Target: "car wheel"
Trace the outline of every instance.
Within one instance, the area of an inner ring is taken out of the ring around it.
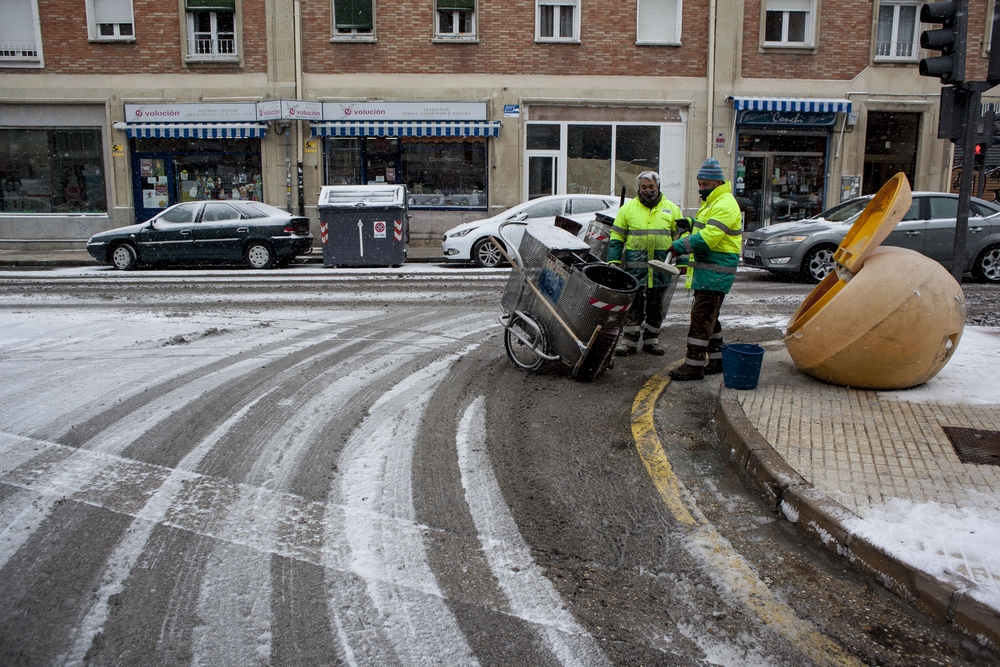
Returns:
[[[803,277],[815,283],[819,283],[824,278],[834,269],[834,264],[833,257],[836,249],[832,246],[820,246],[810,250],[804,257],[801,270]]]
[[[110,255],[112,265],[118,270],[127,271],[135,270],[138,264],[137,256],[133,247],[126,243],[120,243],[112,248]]]
[[[260,241],[252,243],[246,248],[245,257],[248,264],[252,269],[266,269],[270,268],[274,265],[275,259],[274,254],[269,245]]]
[[[973,267],[973,276],[991,283],[1000,283],[1000,246],[992,246],[983,250],[977,258]]]
[[[479,240],[472,246],[471,256],[475,264],[482,268],[493,268],[499,266],[503,261],[503,257],[498,246],[492,239],[487,237]]]

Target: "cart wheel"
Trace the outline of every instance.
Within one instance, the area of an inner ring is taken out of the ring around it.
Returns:
[[[612,368],[614,360],[614,349],[618,341],[619,327],[609,327],[601,330],[589,352],[581,365],[577,375],[579,379],[586,381],[592,381],[606,368]]]
[[[538,328],[538,335],[517,316],[509,329],[504,331],[504,344],[509,358],[516,367],[527,372],[537,371],[544,364],[545,359],[537,355],[532,348],[537,347],[547,353],[548,346],[547,333],[546,329],[538,317],[531,313],[524,313]],[[514,328],[527,339],[535,345],[530,346],[526,345],[513,334]]]

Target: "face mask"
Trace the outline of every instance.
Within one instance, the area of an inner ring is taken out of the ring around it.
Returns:
[[[659,200],[660,194],[658,190],[654,192],[640,192],[639,197],[640,201],[646,206],[650,208],[656,204]]]
[[[713,192],[715,188],[709,188],[707,189],[701,189],[700,188],[699,193],[702,199],[707,199],[708,196]]]

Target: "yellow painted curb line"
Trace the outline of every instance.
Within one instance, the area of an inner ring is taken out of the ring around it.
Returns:
[[[667,372],[662,372],[649,379],[636,396],[632,409],[632,431],[638,453],[663,500],[677,521],[691,529],[690,545],[703,557],[714,573],[725,581],[731,589],[765,623],[785,638],[797,649],[818,665],[833,667],[864,667],[864,663],[845,652],[840,646],[815,630],[811,624],[797,617],[789,606],[775,599],[767,587],[733,547],[708,521],[700,511],[673,470],[656,432],[654,414],[656,401],[670,382]]]

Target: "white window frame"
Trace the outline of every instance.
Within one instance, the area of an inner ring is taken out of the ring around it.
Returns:
[[[919,14],[921,3],[911,0],[881,0],[878,4],[875,23],[874,60],[881,62],[916,62],[919,58],[919,41],[920,27]],[[914,7],[914,24],[912,34],[904,37],[909,37],[912,46],[910,54],[903,56],[895,54],[901,41],[899,33],[900,29],[900,7]],[[880,54],[878,37],[882,8],[893,7],[892,30],[892,37],[889,43],[889,54]]]
[[[135,29],[133,5],[132,0],[86,0],[89,40],[94,41],[135,41]],[[109,35],[101,34],[101,25],[108,25],[112,27],[113,33]],[[122,25],[129,25],[132,34],[122,34]]]
[[[636,0],[636,45],[681,45],[681,25],[683,0]]]
[[[40,26],[39,13],[36,0],[12,0],[12,4],[18,5],[19,15],[12,15],[10,7],[7,14],[3,20],[5,30],[8,37],[6,41],[0,32],[0,68],[44,68],[44,62]],[[17,39],[9,39],[12,32],[22,36]]]
[[[762,5],[761,38],[763,47],[804,48],[812,48],[815,44],[815,32],[817,8],[817,0],[763,0]],[[796,41],[788,41],[789,15],[794,12],[805,12],[804,40],[800,42]],[[766,34],[767,14],[771,12],[782,12],[783,16],[782,23],[782,37],[780,41],[767,41]]]
[[[437,9],[439,0],[435,0],[434,27],[434,36],[435,40],[449,41],[475,41],[477,38],[477,3],[474,3],[474,8],[470,11],[453,10],[451,11]],[[451,13],[453,29],[450,33],[441,31],[441,15],[446,12]],[[468,30],[461,32],[457,29],[460,24],[461,14],[468,14]]]
[[[581,13],[581,0],[536,0],[535,7],[535,41],[540,42],[579,43],[580,39]],[[551,7],[553,12],[553,36],[542,36],[542,15],[544,7]],[[565,8],[572,8],[572,36],[561,36],[557,34],[566,10]]]
[[[232,11],[233,19],[232,46],[233,51],[229,53],[219,51],[218,47],[220,43],[218,27],[218,14],[230,14],[230,12],[206,12],[211,18],[210,41],[212,48],[212,53],[196,53],[198,42],[203,41],[196,38],[195,26],[194,22],[196,12],[186,12],[187,38],[187,52],[186,61],[191,62],[240,62],[240,46],[238,38],[238,23],[236,13]]]

